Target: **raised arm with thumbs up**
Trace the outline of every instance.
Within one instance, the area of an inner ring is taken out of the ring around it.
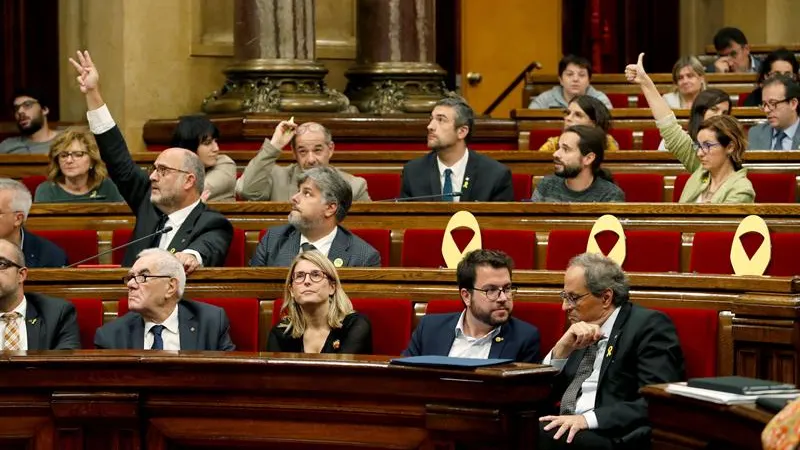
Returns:
[[[630,64],[626,66],[625,71],[626,79],[630,82],[640,85],[642,91],[649,105],[654,117],[657,121],[665,118],[673,114],[672,110],[666,101],[661,95],[652,80],[645,71],[643,65],[644,53],[640,53],[636,64]]]

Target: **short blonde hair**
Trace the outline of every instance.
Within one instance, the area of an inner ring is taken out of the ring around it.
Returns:
[[[98,187],[108,175],[106,167],[100,156],[100,153],[93,134],[87,129],[83,127],[70,127],[56,137],[50,147],[47,177],[48,180],[55,183],[64,183],[65,177],[61,170],[58,159],[60,153],[69,151],[69,147],[75,140],[84,145],[91,160],[90,167],[88,174],[88,188],[93,189]]]
[[[295,268],[300,261],[308,261],[315,265],[326,275],[328,282],[333,283],[334,293],[330,298],[327,319],[328,324],[332,329],[341,328],[344,318],[354,310],[349,298],[342,288],[338,274],[334,266],[328,258],[320,252],[314,250],[300,253],[293,261],[288,271],[284,293],[284,302],[280,312],[282,324],[286,325],[285,334],[290,334],[292,338],[301,338],[306,330],[307,322],[306,317],[300,305],[294,300],[291,289],[293,284],[293,279]]]

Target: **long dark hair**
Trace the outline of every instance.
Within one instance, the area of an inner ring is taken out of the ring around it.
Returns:
[[[721,103],[728,102],[729,108],[726,114],[729,114],[732,107],[730,96],[725,92],[719,89],[713,88],[708,88],[698,94],[694,101],[690,112],[689,127],[688,132],[693,141],[697,141],[697,135],[703,122],[706,111],[715,106]]]
[[[580,108],[581,108],[597,127],[607,133],[611,125],[611,114],[605,105],[599,100],[593,97],[586,95],[581,95],[573,98],[569,103],[577,103]]]
[[[584,125],[574,125],[565,129],[563,133],[571,132],[577,134],[579,138],[578,148],[583,156],[594,153],[596,157],[592,163],[592,172],[595,177],[604,179],[613,183],[613,177],[609,171],[601,167],[607,146],[607,134],[601,128]]]

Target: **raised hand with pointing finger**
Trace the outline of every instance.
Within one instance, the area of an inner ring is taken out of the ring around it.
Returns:
[[[640,53],[638,59],[637,64],[630,64],[626,66],[625,71],[626,79],[630,82],[632,82],[640,85],[647,81],[651,81],[644,69],[643,64],[644,53]]]
[[[70,62],[76,70],[78,74],[77,79],[81,92],[85,94],[98,88],[99,82],[99,74],[94,64],[88,51],[76,51],[78,61],[72,58],[68,58]]]

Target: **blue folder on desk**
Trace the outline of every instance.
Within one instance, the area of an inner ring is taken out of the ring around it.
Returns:
[[[473,369],[483,367],[505,364],[515,362],[510,358],[494,359],[463,358],[432,355],[426,355],[422,356],[417,356],[391,359],[390,364],[413,366],[459,369]]]

